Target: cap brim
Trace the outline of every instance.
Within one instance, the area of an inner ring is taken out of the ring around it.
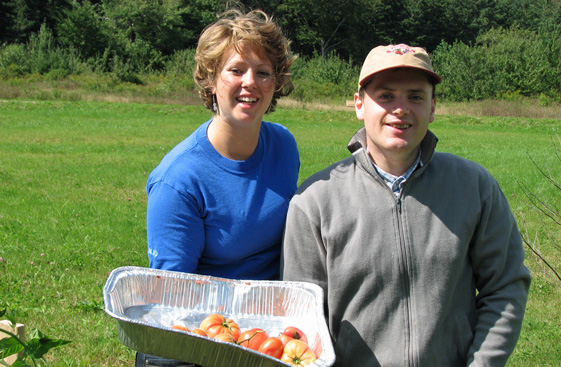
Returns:
[[[400,66],[394,66],[378,70],[362,78],[360,82],[359,81],[359,86],[362,87],[369,81],[375,76],[373,75],[380,73],[380,72],[394,69],[398,69],[405,68],[418,70],[423,72],[429,75],[432,79],[434,85],[439,84],[442,80],[440,76],[439,75],[424,68],[411,66],[407,65],[404,65]]]

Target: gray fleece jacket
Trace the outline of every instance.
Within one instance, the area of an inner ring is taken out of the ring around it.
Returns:
[[[310,282],[320,285],[324,289],[326,318],[336,350],[336,367],[409,366],[504,366],[519,337],[530,283],[529,271],[524,265],[524,251],[519,231],[507,201],[496,180],[480,165],[451,154],[435,152],[437,139],[429,130],[421,145],[423,165],[414,172],[404,186],[398,199],[377,173],[365,150],[365,131],[361,128],[348,145],[353,155],[315,174],[303,183],[290,203],[285,231],[282,265],[283,279]]]

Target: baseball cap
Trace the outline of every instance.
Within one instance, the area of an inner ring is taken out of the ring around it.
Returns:
[[[434,84],[441,83],[441,77],[434,72],[429,55],[422,47],[412,47],[405,44],[396,45],[378,46],[371,50],[364,61],[359,78],[359,88],[365,85],[366,82],[372,78],[374,74],[387,70],[397,68],[408,68],[417,69],[425,72],[430,75]]]

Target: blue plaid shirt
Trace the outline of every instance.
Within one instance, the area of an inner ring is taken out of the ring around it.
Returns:
[[[404,174],[400,176],[396,176],[391,174],[384,171],[380,168],[374,163],[373,164],[377,172],[384,180],[390,189],[392,190],[396,197],[400,196],[402,188],[405,183],[410,176],[415,170],[418,166],[422,167],[421,156],[421,152],[420,150],[416,160],[413,164]]]

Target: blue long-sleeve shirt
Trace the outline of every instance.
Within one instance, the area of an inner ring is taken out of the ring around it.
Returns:
[[[262,122],[258,146],[251,157],[243,161],[234,161],[220,155],[209,142],[206,132],[210,119],[168,153],[150,175],[147,183],[148,203],[147,217],[148,253],[151,268],[155,268],[239,279],[277,279],[279,275],[279,261],[282,236],[288,204],[296,189],[300,163],[296,142],[291,133],[281,125],[267,122]]]

